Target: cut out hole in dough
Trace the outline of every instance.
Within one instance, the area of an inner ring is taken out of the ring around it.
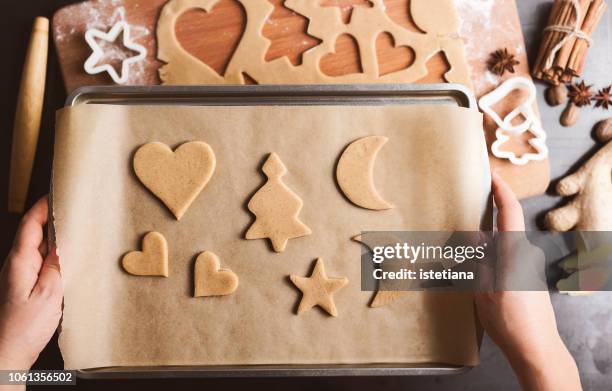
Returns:
[[[413,49],[407,46],[396,46],[393,36],[389,32],[384,32],[379,34],[376,41],[376,50],[379,69],[379,75],[381,76],[408,68],[408,67],[414,63],[415,58],[415,54]]]
[[[417,26],[422,30],[428,33],[434,33],[440,35],[451,35],[456,33],[459,28],[459,21],[453,0],[410,0],[410,13]]]
[[[421,79],[416,82],[418,83],[447,83],[446,77],[445,75],[452,69],[447,59],[446,54],[442,51],[440,51],[435,54],[427,61],[426,65],[429,72],[426,76]],[[432,72],[432,69],[437,71]]]
[[[369,8],[374,7],[372,1],[368,0],[321,0],[321,6],[326,7],[338,7],[340,11],[341,15],[342,22],[345,24],[349,24],[351,20],[352,14],[355,7],[367,7]]]
[[[414,21],[411,15],[410,10],[410,0],[385,0],[383,1],[386,13],[393,22],[406,29],[413,32],[422,33],[426,33],[418,27]]]
[[[378,193],[375,187],[373,175],[374,175],[374,165],[378,152],[389,138],[382,136],[367,136],[352,142],[343,152],[339,160],[336,171],[336,176],[338,184],[342,191],[349,200],[356,205],[366,209],[377,210],[384,210],[393,208],[393,205],[385,201]]]
[[[195,262],[194,271],[194,297],[222,296],[232,294],[237,288],[239,284],[239,279],[237,275],[229,269],[220,268],[220,261],[217,255],[209,251],[206,251],[199,254]]]
[[[259,84],[255,79],[251,77],[248,73],[244,72],[243,71],[242,75],[244,79],[244,84],[247,85],[255,85]]]
[[[210,146],[203,142],[190,142],[180,145],[174,152],[165,143],[153,142],[141,146],[136,152],[133,159],[133,165],[135,173],[145,187],[161,200],[175,216],[179,220],[209,181],[215,169],[216,161],[214,153]]]
[[[163,235],[157,232],[148,232],[142,240],[142,251],[131,251],[124,255],[122,259],[122,267],[127,273],[138,276],[159,276],[168,277],[168,248],[167,243]]]
[[[246,13],[242,5],[236,0],[219,0],[209,13],[201,9],[191,9],[179,16],[175,29],[176,38],[186,51],[193,54],[201,61],[210,67],[222,77],[225,73],[227,67],[243,36],[246,25]],[[223,30],[223,34],[211,34],[216,30]]]
[[[294,67],[302,64],[302,54],[308,50],[320,44],[321,40],[308,34],[307,31],[309,22],[307,18],[300,14],[287,8],[284,4],[284,0],[269,0],[274,6],[274,10],[264,25],[262,32],[263,36],[270,40],[270,45],[265,56],[265,61],[271,61],[286,56]]]
[[[319,306],[335,318],[338,314],[333,298],[333,294],[341,289],[348,284],[349,280],[345,277],[339,278],[329,278],[326,274],[323,260],[319,258],[316,260],[314,268],[310,276],[306,277],[291,275],[290,279],[293,283],[302,293],[302,297],[298,308],[297,313],[299,315],[309,310],[315,306]]]
[[[328,76],[342,76],[352,74],[357,74],[363,72],[358,44],[355,38],[348,34],[342,34],[335,40],[335,51],[327,54],[321,58],[320,65],[321,71]]]
[[[271,242],[275,252],[281,252],[285,250],[288,240],[311,234],[311,230],[299,220],[299,213],[303,205],[302,200],[285,185],[281,178],[288,171],[276,153],[271,153],[263,166],[263,171],[269,180],[253,195],[248,204],[248,209],[256,216],[256,220],[249,228],[245,236],[246,239],[261,239],[268,238]]]

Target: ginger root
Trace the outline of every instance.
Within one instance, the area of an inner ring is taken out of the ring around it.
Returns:
[[[596,130],[596,137],[601,141],[607,143],[592,157],[574,173],[562,179],[555,188],[561,196],[575,196],[568,204],[551,211],[546,214],[545,220],[548,227],[554,231],[567,231],[573,228],[582,231],[612,231],[612,141],[612,118],[601,122]]]

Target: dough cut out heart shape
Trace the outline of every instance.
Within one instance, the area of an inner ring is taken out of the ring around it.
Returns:
[[[208,10],[200,7],[192,8],[179,16],[176,26],[176,39],[185,51],[214,70],[219,76],[223,76],[244,34],[246,23],[246,12],[243,7],[238,1],[228,0],[221,0]],[[238,20],[236,23],[227,24],[223,34],[206,34],[206,26],[213,26],[226,21]]]
[[[409,67],[414,63],[415,57],[414,50],[408,46],[404,45],[396,45],[395,40],[391,34],[387,32],[381,32],[376,39],[376,50],[378,66],[378,74],[381,76],[405,69]]]
[[[147,143],[139,148],[133,157],[133,165],[135,173],[144,186],[163,202],[175,216],[178,221],[209,181],[215,169],[216,159],[212,148],[204,142],[195,141],[181,144],[174,152],[165,144],[158,142]]]
[[[124,255],[122,259],[122,266],[127,273],[138,276],[159,276],[168,277],[168,250],[167,243],[163,235],[157,232],[149,232],[144,237],[142,241],[142,251],[132,251]]]
[[[206,251],[199,254],[195,262],[194,277],[194,282],[195,288],[194,297],[213,296],[220,296],[232,294],[237,288],[239,283],[238,277],[235,273],[228,269],[221,268],[219,259],[217,255],[209,251]]]
[[[336,38],[334,51],[326,54],[322,57],[319,64],[322,71],[326,75],[335,77],[353,74],[359,74],[363,72],[359,50],[359,45],[356,39],[352,35],[344,33]]]

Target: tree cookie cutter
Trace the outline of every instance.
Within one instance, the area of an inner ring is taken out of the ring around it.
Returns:
[[[545,159],[548,155],[548,149],[546,145],[546,133],[543,129],[541,124],[533,109],[533,105],[536,98],[536,91],[535,86],[530,79],[523,77],[514,77],[506,81],[489,93],[481,97],[479,101],[479,106],[484,113],[494,120],[498,127],[495,134],[496,139],[491,146],[491,153],[496,157],[503,159],[508,159],[512,163],[516,165],[523,165],[531,161],[536,161]],[[535,137],[528,140],[528,144],[536,150],[536,153],[531,152],[518,156],[514,152],[501,150],[501,145],[510,139],[510,136],[517,136],[527,131],[531,132]],[[514,90],[526,90],[528,94],[525,100],[521,103],[502,119],[492,107],[507,96]],[[526,120],[516,125],[512,125],[512,121],[520,115]]]
[[[93,28],[87,30],[85,34],[85,40],[92,50],[92,54],[89,56],[84,65],[84,70],[90,75],[107,72],[115,83],[120,84],[125,84],[129,79],[129,68],[130,64],[145,60],[147,52],[145,47],[132,41],[130,37],[130,27],[123,19],[114,25],[107,33]],[[137,53],[137,55],[122,59],[121,64],[121,75],[119,75],[113,66],[109,63],[97,65],[100,60],[104,57],[104,52],[96,40],[97,39],[109,42],[114,42],[123,31],[123,46]]]

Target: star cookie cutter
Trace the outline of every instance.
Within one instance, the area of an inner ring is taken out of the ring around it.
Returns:
[[[524,165],[531,161],[537,161],[545,159],[548,155],[548,148],[545,143],[546,139],[546,133],[542,128],[539,121],[535,120],[531,125],[531,127],[527,130],[536,137],[527,140],[527,143],[537,151],[536,153],[530,152],[517,156],[515,152],[501,150],[500,146],[510,139],[510,136],[506,134],[502,128],[498,128],[495,133],[496,139],[491,146],[491,153],[496,157],[503,159],[508,159],[512,164],[519,165]]]
[[[498,127],[502,129],[510,135],[517,135],[526,131],[530,128],[535,119],[537,118],[533,110],[533,104],[536,98],[536,91],[534,83],[530,79],[523,77],[514,77],[506,81],[489,93],[481,97],[478,103],[482,111],[495,121]],[[526,90],[528,94],[525,100],[519,105],[503,119],[493,110],[493,106],[507,96],[514,90]],[[512,121],[520,115],[524,116],[525,120],[519,124],[513,126]]]
[[[90,75],[107,72],[115,83],[120,84],[125,84],[129,79],[129,68],[130,64],[145,60],[147,52],[145,47],[130,40],[130,27],[125,21],[121,20],[114,25],[107,33],[93,28],[87,30],[85,34],[85,40],[92,50],[92,54],[89,56],[84,65],[84,70]],[[109,42],[114,42],[122,31],[123,33],[123,43],[124,47],[138,53],[137,55],[122,59],[121,70],[121,75],[119,75],[113,66],[109,64],[96,65],[104,56],[104,52],[95,38]]]

